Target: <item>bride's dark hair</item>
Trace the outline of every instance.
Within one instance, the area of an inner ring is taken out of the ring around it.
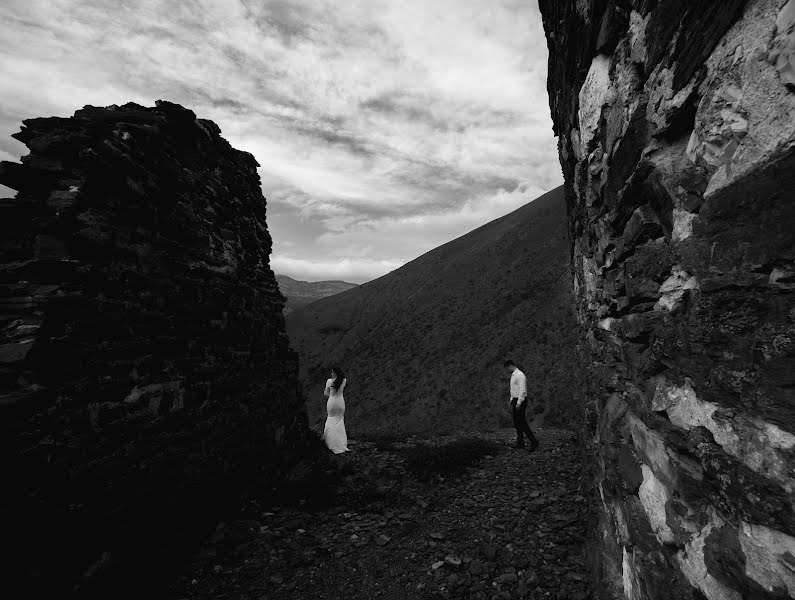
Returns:
[[[336,380],[332,383],[332,387],[338,390],[345,378],[345,375],[341,368],[336,366],[332,367],[331,371],[337,375]]]

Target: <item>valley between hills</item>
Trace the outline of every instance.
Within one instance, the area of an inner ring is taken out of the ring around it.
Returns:
[[[537,426],[542,423],[566,425],[572,417],[570,377],[577,334],[573,305],[564,196],[562,186],[511,213],[431,251],[380,278],[297,309],[286,315],[287,332],[301,359],[301,378],[307,394],[310,424],[321,429],[325,413],[324,385],[330,366],[341,365],[349,379],[346,391],[346,425],[350,436],[382,430],[411,433],[452,431],[463,428],[489,429],[510,424],[506,376],[502,362],[510,356],[527,375],[531,411]]]
[[[312,282],[297,280],[284,274],[276,274],[275,277],[281,292],[286,298],[284,314],[288,315],[295,310],[320,299],[354,288],[357,284],[337,280]]]

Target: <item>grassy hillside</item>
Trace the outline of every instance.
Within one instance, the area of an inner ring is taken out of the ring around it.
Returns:
[[[289,314],[295,310],[322,298],[343,292],[357,286],[357,284],[336,280],[312,282],[297,280],[285,275],[276,274],[276,278],[281,292],[286,298],[284,314]]]
[[[309,394],[310,422],[315,423],[326,417],[322,389],[330,366],[337,363],[348,373],[346,425],[351,433],[384,429],[396,431],[443,431],[465,427],[485,428],[508,423],[507,375],[502,366],[505,356],[512,357],[528,375],[528,388],[534,403],[532,411],[552,422],[565,423],[571,402],[568,381],[576,335],[563,190],[559,187],[514,212],[431,251],[387,275],[340,294],[319,300],[286,316],[291,343],[301,356],[303,381]]]

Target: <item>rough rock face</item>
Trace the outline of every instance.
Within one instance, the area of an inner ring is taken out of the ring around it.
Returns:
[[[721,2],[685,2],[681,0],[540,0],[550,54],[548,89],[566,187],[579,318],[584,330],[579,378],[595,485],[593,572],[602,583],[600,597],[730,600],[795,597],[795,238],[795,96],[793,85],[795,0],[728,0]]]
[[[154,109],[132,104],[78,110],[72,118],[32,118],[15,137],[31,148],[21,164],[2,162],[0,181],[19,191],[15,198],[0,200],[0,449],[4,492],[0,494],[5,548],[14,553],[3,565],[27,581],[27,592],[92,588],[92,583],[124,575],[124,586],[113,585],[114,598],[170,567],[179,550],[199,536],[242,481],[267,477],[307,430],[296,356],[289,348],[281,312],[284,303],[269,265],[271,242],[266,226],[266,208],[253,155],[231,148],[215,124],[178,105],[159,101]]]

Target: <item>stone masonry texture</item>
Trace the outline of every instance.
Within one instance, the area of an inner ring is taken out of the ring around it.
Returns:
[[[0,462],[4,490],[0,495],[5,558],[12,581],[25,584],[26,597],[80,595],[109,586],[116,598],[172,568],[176,556],[200,539],[245,482],[271,477],[308,435],[296,355],[289,347],[282,316],[283,300],[269,265],[271,239],[266,227],[266,209],[254,156],[230,147],[215,124],[176,104],[160,101],[152,108],[131,104],[78,110],[72,118],[27,119],[16,137],[31,149],[21,162],[0,164],[0,182],[19,191],[14,199],[0,199]]]
[[[578,393],[590,455],[588,474],[593,484],[591,574],[600,598],[740,600],[795,597],[795,167],[795,0],[734,0],[691,2],[680,0],[540,0],[549,53],[548,93],[565,181],[575,289],[582,334]]]

